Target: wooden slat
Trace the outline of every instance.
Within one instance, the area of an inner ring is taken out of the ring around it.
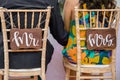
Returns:
[[[96,28],[100,27],[99,26],[98,20],[99,18],[99,11],[97,11],[97,15],[96,24]]]
[[[102,26],[103,29],[105,22],[105,13],[107,12],[103,11],[103,15]]]
[[[90,10],[90,27],[91,29],[92,25],[91,17],[92,15]]]
[[[14,26],[13,17],[12,16],[12,12],[10,12],[10,17],[11,25],[12,29]]]
[[[39,13],[39,18],[37,27],[40,27],[40,25],[42,17],[42,13]]]
[[[34,13],[36,12],[32,12],[32,19],[31,24],[31,28],[33,28],[34,22]]]
[[[20,14],[21,13],[17,12],[17,16],[18,22],[18,27],[20,30]]]
[[[84,28],[88,27],[86,25],[85,14],[87,12],[82,12],[83,14],[83,18]]]
[[[26,29],[27,27],[27,12],[25,12],[25,22],[24,20],[25,25],[24,25]]]

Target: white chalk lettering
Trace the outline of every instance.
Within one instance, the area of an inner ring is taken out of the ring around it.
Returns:
[[[23,36],[20,36],[18,31],[15,31],[14,34],[12,41],[12,42],[15,41],[16,46],[19,47],[21,46],[19,45],[23,45],[23,44],[27,46],[28,47],[32,46],[30,45],[37,47],[35,46],[39,46],[38,42],[39,44],[39,40],[34,38],[33,34],[31,33],[24,32],[22,35]],[[25,41],[24,42],[24,40],[25,40]]]
[[[111,34],[107,34],[104,38],[103,35],[99,34],[96,34],[92,35],[94,34],[89,34],[88,39],[89,42],[91,47],[95,46],[99,47],[104,46],[112,46],[113,44],[113,40],[115,39],[111,38]]]

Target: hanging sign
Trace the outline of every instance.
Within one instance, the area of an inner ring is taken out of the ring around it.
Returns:
[[[37,28],[33,29],[18,29],[14,28],[16,29],[11,29],[10,34],[10,45],[11,49],[15,49],[13,50],[18,49],[23,49],[30,48],[34,48],[38,49],[41,48],[42,44],[42,30]]]
[[[96,50],[110,50],[115,48],[116,46],[116,33],[115,29],[89,29],[86,31],[87,41],[87,49],[91,50],[95,49]]]

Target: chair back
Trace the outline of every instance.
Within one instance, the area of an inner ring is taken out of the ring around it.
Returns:
[[[13,70],[13,74],[9,69],[9,53],[12,53],[10,54],[17,52],[41,52],[41,66],[40,70],[36,72],[32,71],[27,73],[23,72],[23,75],[22,73],[20,74],[24,76],[27,75],[31,76],[34,75],[40,75],[42,79],[42,80],[46,80],[45,76],[45,72],[46,50],[46,46],[48,33],[48,29],[49,21],[50,17],[51,7],[49,7],[45,9],[7,9],[1,8],[0,14],[1,18],[1,26],[3,35],[4,51],[4,80],[8,80],[8,76],[12,76],[17,75],[19,74],[15,74]],[[15,42],[13,43],[11,45],[11,42]],[[11,37],[12,35],[12,39]],[[37,35],[38,34],[40,35]],[[20,45],[22,46],[19,46]]]
[[[116,53],[117,35],[119,22],[120,14],[120,10],[118,9],[80,9],[76,7],[75,10],[75,14],[76,32],[77,50],[77,75],[76,80],[79,80],[83,77],[80,77],[80,74],[85,71],[88,73],[100,73],[100,69],[102,74],[102,72],[107,72],[108,69],[111,69],[108,71],[113,71],[111,72],[115,73]],[[111,67],[107,68],[105,68],[103,69],[99,67],[103,65],[108,65]],[[100,57],[102,56],[95,56],[98,54],[104,54],[107,56],[102,58]],[[97,78],[97,76],[92,77],[86,76],[88,78]],[[109,60],[107,55],[110,53],[112,55],[108,55],[110,56],[110,60]],[[115,80],[115,74],[113,74],[114,78],[111,80]],[[97,69],[99,68],[94,68],[95,66],[100,68],[99,71]],[[99,76],[99,78],[104,78],[106,78],[102,76],[102,77]],[[105,77],[108,78],[112,78],[110,77]],[[93,59],[91,58],[96,57]],[[84,76],[83,78],[85,78]],[[85,45],[82,45],[83,44]],[[83,68],[84,67],[86,68]]]

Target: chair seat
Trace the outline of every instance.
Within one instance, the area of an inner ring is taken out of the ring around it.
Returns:
[[[93,68],[98,68],[109,67],[111,65],[91,65],[87,64],[89,65],[86,64],[85,65],[81,65],[81,67],[85,67],[88,68],[86,67]],[[76,64],[73,64],[69,62],[67,63],[73,66],[76,66]]]
[[[33,68],[31,69],[10,69],[10,71],[22,72],[26,72],[26,71],[28,72],[31,71],[29,72],[34,71],[38,71],[42,69],[40,68]]]
[[[110,72],[111,70],[111,69],[110,65],[81,65],[80,70],[82,71],[80,72],[89,73],[97,73],[95,72],[101,73]],[[64,65],[65,67],[75,71],[77,71],[77,65],[69,62],[69,61],[65,59],[64,61],[63,59]]]
[[[86,67],[93,68],[99,68],[110,67],[110,64],[102,65],[103,64],[99,65],[94,65],[90,64],[92,65],[88,64],[83,64],[85,65],[81,65],[81,67],[85,67],[88,68]],[[76,67],[77,65],[70,62],[65,58],[63,59],[65,60],[63,60],[65,64],[66,64]]]
[[[34,68],[30,69],[9,69],[9,71],[13,72],[11,71],[22,72],[27,72],[25,71],[29,72],[34,71],[38,71],[42,69],[40,68]],[[0,72],[4,71],[4,69],[0,69]]]
[[[106,72],[110,72],[111,70],[110,65],[81,65],[81,72],[85,72],[88,73],[92,72],[93,73],[97,71],[97,72],[101,73]],[[65,67],[66,67],[75,71],[77,71],[77,65],[69,62],[65,57],[63,61]],[[92,69],[91,71],[89,70]],[[107,70],[104,70],[105,69]]]
[[[9,75],[12,76],[30,76],[31,75],[32,76],[37,75],[41,75],[40,72],[41,72],[41,68],[34,68],[30,69],[9,69]],[[0,74],[3,74],[4,70],[5,69],[1,69],[0,72]],[[33,73],[34,73],[34,74],[33,75]]]

